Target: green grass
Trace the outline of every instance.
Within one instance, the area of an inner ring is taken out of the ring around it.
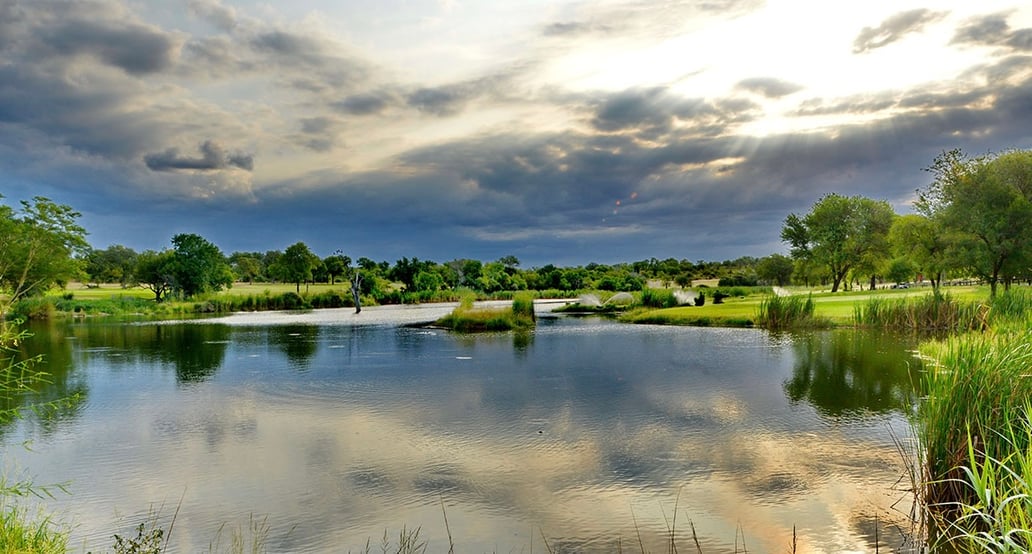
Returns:
[[[436,321],[434,325],[458,331],[465,332],[504,331],[516,329],[525,329],[535,327],[535,318],[532,295],[520,295],[515,298],[511,307],[494,308],[474,307],[473,302],[473,296],[466,296],[451,313]]]
[[[67,532],[59,528],[50,517],[42,514],[33,517],[26,513],[24,509],[0,501],[0,554],[22,554],[26,553],[41,554],[64,554],[68,547],[68,536]]]

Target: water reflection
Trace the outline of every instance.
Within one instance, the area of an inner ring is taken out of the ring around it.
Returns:
[[[598,320],[544,320],[533,333],[469,335],[406,327],[309,325],[255,326],[253,320],[244,325],[73,326],[64,332],[77,338],[58,343],[90,387],[91,403],[77,425],[43,447],[43,461],[35,466],[42,480],[73,481],[76,495],[62,501],[91,547],[103,546],[113,530],[112,512],[125,513],[186,494],[176,529],[179,551],[203,550],[219,526],[250,512],[270,516],[270,551],[360,551],[366,538],[403,525],[421,526],[433,552],[447,550],[440,502],[463,552],[525,550],[543,534],[571,551],[606,551],[643,533],[646,549],[661,550],[675,500],[681,522],[693,518],[706,552],[729,552],[740,529],[748,535],[750,552],[781,552],[789,546],[794,525],[800,527],[801,552],[874,549],[869,519],[885,521],[898,462],[884,424],[905,424],[878,395],[887,385],[860,383],[864,379],[889,381],[890,399],[907,393],[895,380],[857,366],[883,359],[854,350],[886,342],[802,336],[770,339],[763,331],[629,326]],[[863,398],[826,407],[823,381],[847,381],[838,394],[858,394]],[[693,544],[686,525],[677,526],[682,548]]]
[[[287,326],[269,328],[268,339],[270,343],[280,348],[286,356],[291,366],[295,369],[301,371],[306,370],[310,358],[314,356],[319,346],[319,327],[312,325],[285,325]]]
[[[791,378],[784,383],[785,394],[792,400],[809,402],[823,414],[834,417],[870,413],[884,413],[901,410],[912,403],[917,372],[921,361],[912,354],[914,346],[902,338],[882,333],[837,331],[796,335],[792,337],[796,359]]]
[[[82,375],[74,371],[74,366],[71,362],[71,349],[61,336],[49,333],[49,326],[39,325],[30,330],[33,336],[20,343],[16,349],[8,351],[0,350],[0,381],[4,386],[0,388],[0,408],[5,414],[18,415],[26,426],[47,438],[57,431],[58,426],[73,420],[80,415],[89,392],[89,387]],[[0,442],[4,437],[16,419],[0,417]],[[50,352],[51,356],[39,356],[40,349]]]

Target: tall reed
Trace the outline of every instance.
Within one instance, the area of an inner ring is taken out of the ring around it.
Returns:
[[[862,304],[857,304],[854,308],[854,322],[857,326],[897,330],[920,331],[957,332],[968,330],[979,330],[987,327],[991,307],[979,302],[959,302],[947,294],[932,293],[918,297],[889,300],[875,297]]]
[[[804,298],[800,296],[781,296],[771,295],[765,297],[760,304],[756,324],[767,329],[784,329],[825,327],[831,325],[826,320],[815,317],[815,304],[810,294]]]
[[[1000,551],[1024,551],[1005,548],[1008,540],[1014,540],[1025,549],[1032,547],[1029,515],[1032,511],[1029,495],[1032,491],[1032,339],[1032,329],[1025,327],[1022,331],[971,333],[923,345],[921,351],[933,359],[925,375],[927,398],[919,407],[917,431],[923,450],[923,500],[929,511],[931,528],[940,530],[943,539],[958,548],[981,551],[1000,545]]]

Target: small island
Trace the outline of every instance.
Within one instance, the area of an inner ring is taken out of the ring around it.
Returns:
[[[475,307],[473,295],[465,296],[451,313],[435,322],[434,326],[462,332],[478,332],[503,331],[533,328],[536,324],[533,299],[532,295],[522,294],[513,298],[512,307]]]

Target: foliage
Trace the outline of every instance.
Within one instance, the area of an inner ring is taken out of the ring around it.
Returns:
[[[350,271],[351,261],[350,257],[338,253],[327,257],[322,260],[322,268],[331,285],[335,284],[336,278],[341,277],[346,277]]]
[[[7,206],[0,206],[0,291],[6,292],[11,302],[27,296],[45,294],[54,284],[63,285],[78,275],[81,270],[79,258],[87,252],[86,231],[75,221],[80,217],[79,213],[64,205],[57,204],[44,197],[36,196],[31,202],[21,201],[21,209],[17,212]]]
[[[174,252],[170,250],[165,250],[158,252],[147,250],[138,255],[134,272],[135,280],[143,286],[154,293],[156,302],[161,302],[168,294],[172,292],[174,279]]]
[[[218,247],[197,234],[177,234],[172,238],[173,256],[171,263],[171,284],[173,292],[183,298],[190,298],[198,294],[220,290],[231,285],[233,280],[232,271]]]
[[[278,279],[287,282],[296,283],[296,293],[300,293],[300,283],[311,280],[313,271],[321,262],[318,256],[312,253],[308,247],[302,242],[298,242],[287,248],[283,255],[278,258],[274,265],[270,268],[270,272]]]
[[[969,159],[959,150],[952,150],[939,155],[928,170],[934,175],[934,181],[920,195],[915,205],[919,211],[944,229],[950,241],[949,255],[953,264],[966,268],[990,283],[990,296],[996,296],[998,283],[1028,272],[1029,263],[1032,258],[1032,213],[1032,151],[1016,151],[994,156],[990,155]]]
[[[112,245],[103,250],[90,250],[86,257],[86,263],[85,272],[91,281],[97,283],[119,283],[124,288],[134,283],[134,271],[138,254],[132,249],[122,245]]]
[[[152,527],[149,531],[144,523],[140,523],[136,528],[137,537],[125,537],[115,534],[114,552],[117,554],[160,554],[163,550],[163,544],[165,540],[165,530],[160,527]]]
[[[794,268],[793,262],[789,257],[779,254],[773,254],[760,260],[757,264],[756,269],[756,273],[759,280],[773,285],[784,286],[790,284]]]
[[[900,256],[889,261],[886,267],[884,274],[888,281],[895,283],[902,283],[911,281],[914,277],[917,270],[914,264],[909,258]],[[934,276],[932,278],[933,288],[937,289],[942,277]]]
[[[888,251],[887,235],[894,216],[892,209],[886,201],[877,201],[860,196],[846,197],[835,194],[828,194],[816,202],[810,212],[802,217],[792,213],[787,217],[781,233],[782,240],[790,244],[792,257],[810,262],[827,269],[832,279],[832,292],[836,292],[849,271],[858,265],[884,256]]]
[[[933,219],[921,214],[907,214],[898,217],[893,223],[889,232],[889,241],[893,252],[903,260],[920,270],[929,277],[933,287],[937,289],[940,285],[943,274],[950,266],[949,252],[950,242],[946,231],[937,219]],[[900,279],[889,276],[889,280],[897,282],[910,280],[910,276]]]

